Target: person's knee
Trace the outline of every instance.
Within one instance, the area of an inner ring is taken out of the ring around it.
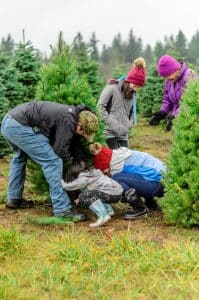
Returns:
[[[13,158],[13,162],[16,163],[21,163],[23,164],[27,162],[27,160],[28,156],[23,151],[16,147],[15,146],[15,150],[13,145],[13,148],[16,152],[16,153]]]

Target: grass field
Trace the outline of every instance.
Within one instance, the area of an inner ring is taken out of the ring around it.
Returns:
[[[33,209],[20,211],[5,210],[4,204],[9,166],[9,159],[0,160],[0,217],[1,221],[0,232],[0,299],[57,299],[104,300],[109,299],[120,300],[140,299],[138,300],[166,299],[199,299],[199,233],[198,228],[187,229],[169,226],[165,223],[161,212],[153,212],[144,217],[134,221],[126,221],[121,218],[125,207],[121,205],[115,207],[117,214],[106,226],[96,229],[89,229],[88,224],[94,216],[87,212],[88,218],[86,222],[72,224],[40,226],[30,222],[30,217],[36,218],[52,214],[49,202],[41,202],[39,197],[31,192],[31,187],[27,183],[25,194],[27,198],[33,197],[38,201]],[[165,133],[160,127],[156,128],[148,127],[146,121],[140,121],[139,126],[133,129],[130,138],[130,147],[149,152],[164,160],[167,156],[171,145],[171,133]]]

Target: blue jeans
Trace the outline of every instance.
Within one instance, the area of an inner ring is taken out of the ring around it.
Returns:
[[[8,187],[8,199],[21,199],[23,194],[25,177],[26,164],[28,157],[40,165],[47,181],[49,185],[54,215],[59,215],[71,208],[70,200],[66,192],[63,190],[61,182],[63,169],[63,164],[62,159],[58,157],[51,146],[47,137],[39,133],[35,133],[31,127],[22,125],[16,121],[10,116],[6,115],[2,121],[1,132],[16,153],[12,159]]]
[[[130,188],[134,188],[140,196],[145,198],[145,199],[149,198],[158,197],[162,197],[163,195],[163,185],[159,182],[145,180],[141,175],[124,173],[125,172],[122,172],[115,174],[111,177],[121,184],[125,192]]]

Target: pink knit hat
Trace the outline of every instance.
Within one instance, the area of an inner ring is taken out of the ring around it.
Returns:
[[[128,73],[126,78],[125,81],[131,83],[132,83],[138,86],[143,86],[145,83],[146,78],[145,65],[145,60],[141,57],[138,58],[134,60],[134,65]]]
[[[174,73],[179,69],[180,65],[180,63],[175,59],[169,55],[162,55],[158,61],[157,66],[158,74],[163,77],[166,77]]]

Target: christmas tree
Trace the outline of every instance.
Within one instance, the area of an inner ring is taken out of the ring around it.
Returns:
[[[22,85],[18,80],[18,73],[16,69],[12,64],[11,57],[9,57],[5,52],[1,51],[0,51],[0,125],[1,123],[3,118],[8,111],[16,105],[20,103],[22,101],[23,97],[23,92],[24,90]],[[6,155],[10,152],[10,148],[9,146],[2,135],[0,135],[0,157],[2,157]]]
[[[51,101],[69,105],[77,105],[83,103],[92,108],[95,113],[99,116],[97,111],[96,104],[97,99],[93,97],[92,91],[85,74],[80,74],[78,67],[78,62],[76,58],[72,52],[70,47],[66,46],[65,42],[63,40],[62,35],[60,33],[58,43],[56,48],[52,48],[52,54],[49,60],[48,64],[42,66],[41,71],[41,78],[38,84],[37,93],[37,99],[45,101]],[[44,176],[40,170],[39,166],[31,163],[28,167],[31,169],[30,176],[30,180],[34,187],[37,192],[43,192],[47,191],[47,185],[46,187]],[[100,142],[104,142],[103,131],[103,125],[100,121],[100,127],[98,132],[96,135],[96,140]],[[85,148],[88,148],[86,140],[84,140]]]
[[[183,95],[180,108],[180,114],[175,118],[173,129],[173,142],[171,152],[168,159],[168,171],[166,174],[164,181],[166,193],[164,199],[159,203],[162,207],[166,221],[172,224],[180,224],[187,227],[195,225],[199,225],[199,148],[199,121],[198,123],[199,115],[199,81],[196,80],[189,83],[189,84]]]
[[[29,41],[25,43],[20,43],[17,47],[14,54],[13,61],[13,65],[16,69],[18,73],[18,82],[22,84],[24,90],[23,93],[23,97],[22,102],[30,101],[31,100],[35,97],[36,87],[39,80],[40,64],[40,60],[38,55],[38,51],[33,48],[32,43]]]
[[[35,96],[36,86],[39,79],[39,67],[40,69],[39,59],[36,51],[32,48],[31,42],[28,42],[24,44],[19,44],[15,50],[13,55],[9,56],[7,53],[2,50],[0,53],[0,122],[1,122],[5,114],[11,109],[19,104],[32,100]],[[1,157],[6,155],[10,152],[10,148],[4,138],[0,135],[0,155]]]

